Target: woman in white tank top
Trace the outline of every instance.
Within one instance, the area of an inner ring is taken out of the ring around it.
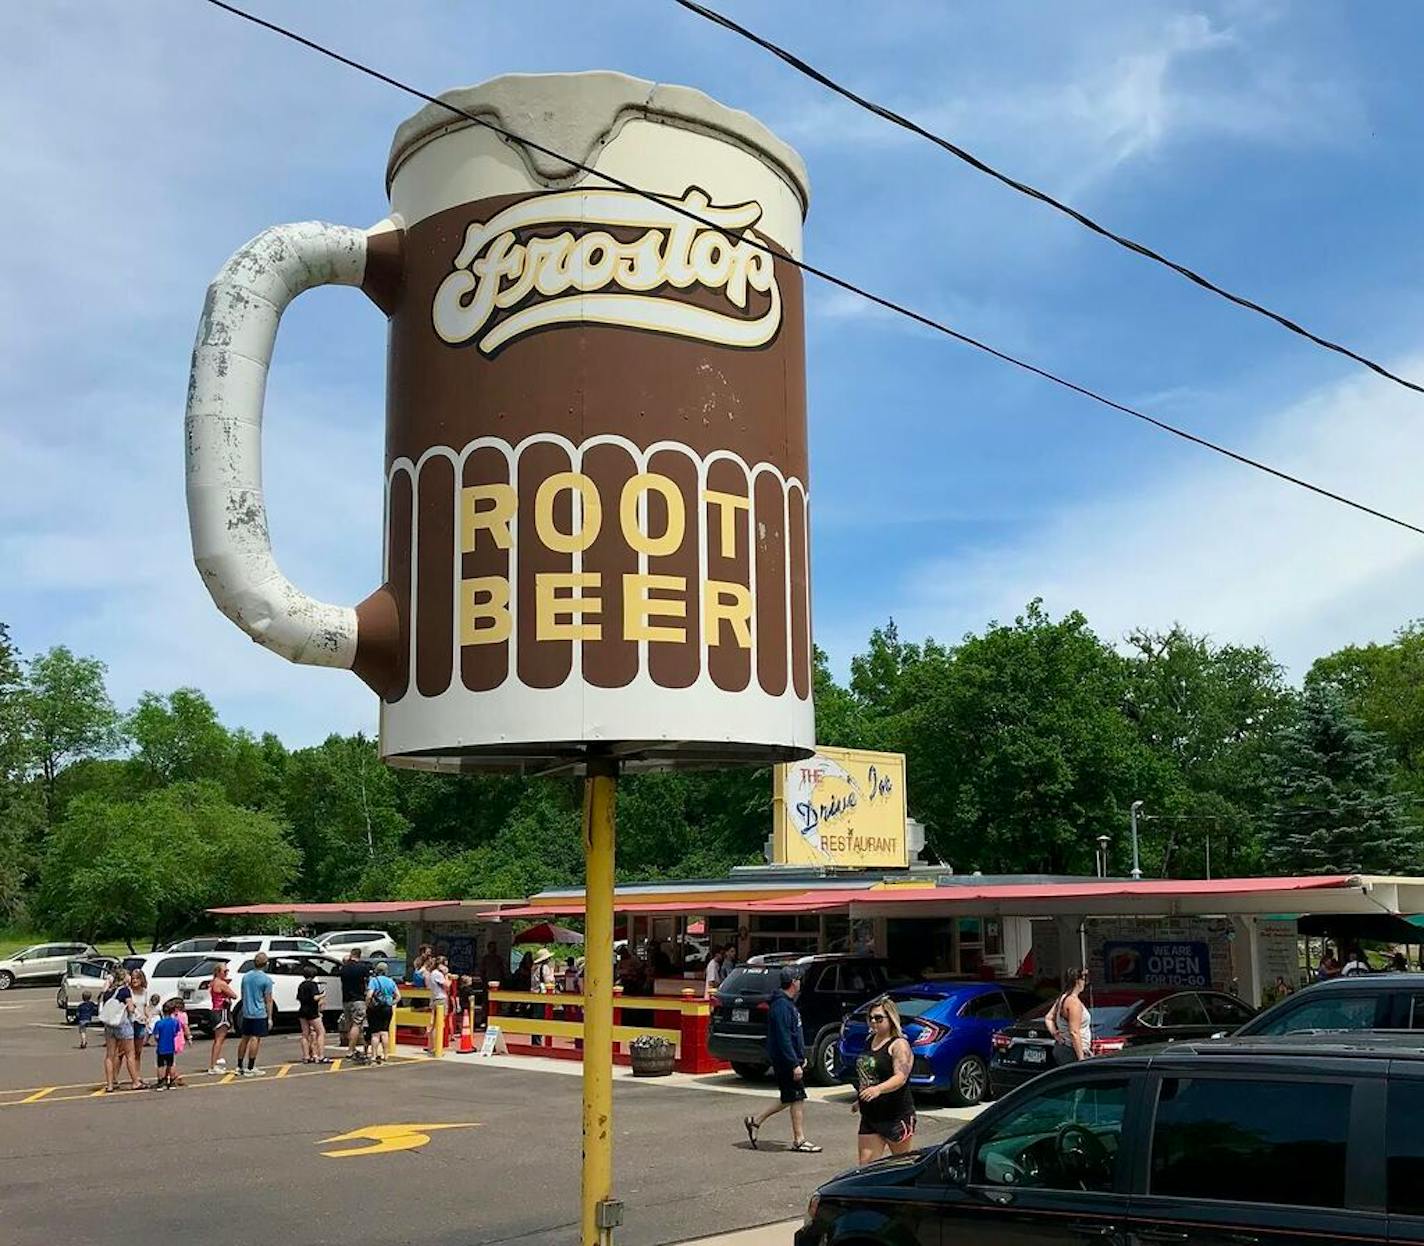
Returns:
[[[1072,1060],[1083,1060],[1092,1054],[1091,1013],[1080,997],[1088,982],[1087,969],[1072,969],[1068,975],[1069,987],[1059,998],[1046,1017],[1046,1026],[1056,1042],[1059,1059],[1068,1059],[1070,1050]]]

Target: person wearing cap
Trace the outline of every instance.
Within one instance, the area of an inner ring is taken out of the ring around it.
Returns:
[[[753,1149],[758,1149],[758,1134],[761,1127],[774,1115],[789,1108],[791,1116],[793,1152],[818,1153],[823,1148],[806,1140],[804,1127],[805,1079],[806,1054],[800,1013],[796,1003],[801,987],[800,973],[790,965],[782,969],[780,975],[781,989],[771,1001],[767,1031],[767,1052],[779,1091],[779,1101],[756,1116],[746,1115],[743,1123]]]
[[[555,973],[551,952],[546,948],[542,948],[534,954],[531,972],[531,991],[538,994],[553,994],[555,989]],[[531,1037],[531,1045],[542,1045],[542,1036],[536,1034]],[[540,1014],[544,1011],[535,1007]]]

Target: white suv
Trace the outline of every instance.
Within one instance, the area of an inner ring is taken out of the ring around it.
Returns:
[[[397,944],[388,932],[376,930],[338,930],[318,935],[317,941],[325,952],[344,958],[353,948],[360,949],[366,961],[395,957]]]
[[[303,980],[305,965],[312,964],[317,970],[317,980],[325,994],[323,1013],[330,1031],[337,1028],[342,1006],[339,961],[332,956],[303,953],[270,954],[266,970],[273,980],[274,1026],[286,1021],[295,1022],[298,1008],[297,988]],[[210,1030],[212,1024],[210,986],[213,968],[219,960],[227,963],[232,984],[240,998],[243,976],[254,968],[254,953],[232,953],[218,952],[212,954],[189,975],[181,979],[176,992],[184,1001],[185,1009],[191,1021],[203,1030]]]
[[[16,984],[31,984],[49,981],[56,982],[64,978],[68,961],[77,958],[98,957],[97,950],[89,943],[57,942],[30,946],[8,958],[0,959],[0,990],[5,990]]]

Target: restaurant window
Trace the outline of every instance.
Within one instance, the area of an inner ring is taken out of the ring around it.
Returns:
[[[1258,1081],[1226,1078],[1194,1077],[1163,1079],[1152,1137],[1150,1194],[1221,1201],[1343,1208],[1352,1085],[1311,1079]]]

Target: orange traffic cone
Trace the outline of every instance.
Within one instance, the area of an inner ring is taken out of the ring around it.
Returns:
[[[461,1033],[458,1050],[460,1054],[473,1054],[475,1050],[473,1041],[472,1020],[472,1008],[466,1008],[464,1015],[464,1022]]]

